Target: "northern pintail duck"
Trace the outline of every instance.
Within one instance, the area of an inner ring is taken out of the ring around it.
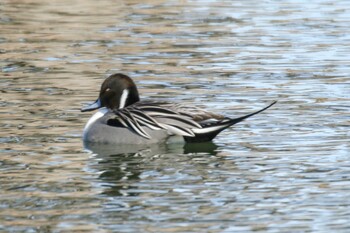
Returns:
[[[99,109],[89,120],[84,128],[83,137],[85,142],[112,144],[137,144],[160,143],[167,141],[172,136],[179,135],[187,142],[203,142],[210,141],[222,131],[227,128],[267,109],[276,103],[276,100],[266,107],[260,110],[244,116],[236,118],[232,118],[202,110],[198,108],[164,101],[146,100],[140,100],[137,88],[135,84],[131,78],[123,74],[118,73],[110,76],[104,81],[101,87],[99,97],[95,102],[81,110],[83,112]]]

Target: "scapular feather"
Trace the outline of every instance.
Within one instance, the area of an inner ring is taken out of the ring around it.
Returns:
[[[149,124],[155,127],[160,127],[158,128],[162,129],[162,126],[154,119],[141,111],[134,108],[130,110],[130,113],[135,114],[133,115],[141,121],[146,122],[149,126]]]
[[[178,113],[174,111],[160,107],[156,106],[152,106],[147,105],[143,106],[140,106],[139,109],[141,109],[143,111],[148,112],[148,113],[153,115],[154,114],[173,114],[177,115]]]
[[[198,128],[202,128],[202,126],[196,122],[192,120],[187,117],[181,116],[182,115],[177,115],[171,114],[173,115],[168,114],[167,115],[163,115],[158,118],[161,118],[172,119],[183,123],[190,126],[191,127]]]
[[[174,134],[188,137],[193,137],[196,135],[189,129],[178,126],[169,124],[162,124],[168,131]]]
[[[149,139],[151,138],[142,128],[138,123],[137,120],[133,119],[133,118],[130,114],[128,115],[126,111],[126,113],[121,111],[119,111],[118,114],[119,115],[121,120],[125,120],[124,121],[127,126],[125,127],[128,128],[132,130],[139,135],[145,138]]]

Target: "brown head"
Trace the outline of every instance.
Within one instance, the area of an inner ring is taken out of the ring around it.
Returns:
[[[126,107],[135,103],[140,100],[137,88],[135,84],[131,78],[126,75],[119,73],[110,76],[102,83],[100,91],[99,98],[92,104],[82,109],[83,112],[87,111],[91,111],[102,107],[106,107],[109,109],[118,109]]]

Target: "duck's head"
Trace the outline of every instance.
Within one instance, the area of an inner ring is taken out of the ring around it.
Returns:
[[[135,103],[139,101],[139,96],[137,88],[135,84],[131,78],[123,74],[118,73],[110,76],[105,80],[101,86],[99,97],[95,102],[88,106],[81,109],[82,112],[95,110],[102,107],[106,107],[109,109],[120,109]]]

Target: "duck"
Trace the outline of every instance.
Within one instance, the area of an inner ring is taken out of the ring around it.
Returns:
[[[99,96],[96,101],[89,105],[82,108],[82,112],[97,110],[88,121],[85,126],[83,132],[83,141],[87,143],[132,145],[164,143],[175,137],[179,138],[186,143],[193,143],[210,142],[222,131],[248,118],[264,111],[274,105],[278,101],[274,101],[267,106],[257,111],[237,118],[233,118],[207,111],[197,107],[169,101],[157,100],[141,100],[135,82],[128,76],[121,73],[111,74],[101,85]]]

